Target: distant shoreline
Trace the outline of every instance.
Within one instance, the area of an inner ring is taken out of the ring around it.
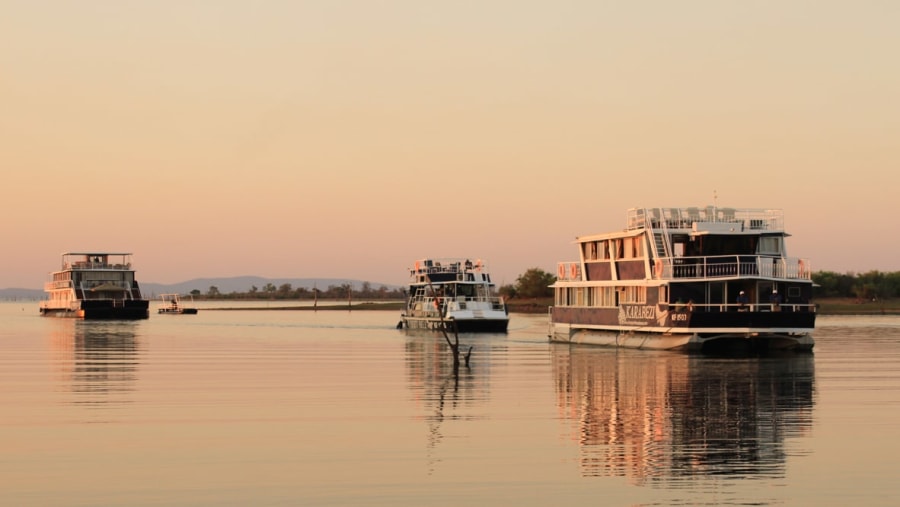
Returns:
[[[816,300],[819,315],[900,315],[900,300],[892,300],[872,302],[861,302],[846,298],[821,298]],[[204,311],[275,310],[288,311],[295,310],[308,311],[363,310],[402,311],[405,306],[404,302],[391,301],[387,302],[367,302],[346,304],[329,301],[315,306],[296,306],[288,305],[260,307],[237,307],[203,308]],[[552,303],[552,298],[519,299],[515,298],[506,302],[510,313],[541,314],[547,314]]]
[[[291,304],[287,301],[271,300],[251,300],[203,299],[206,304],[221,303],[222,307],[199,307],[203,311],[242,311],[255,310],[278,311],[346,311],[361,310],[401,312],[406,304],[401,301],[392,301],[380,302],[370,301],[349,303],[326,300],[313,307],[307,302],[303,305]],[[864,302],[850,298],[819,298],[814,301],[818,306],[818,315],[900,315],[900,299]],[[515,298],[506,302],[510,313],[539,314],[547,314],[552,303],[552,298],[521,299]],[[230,303],[265,302],[270,304],[266,306],[224,306]],[[32,302],[36,304],[41,300],[23,299],[3,299],[7,302]]]
[[[341,310],[345,311],[350,310],[392,310],[401,311],[404,305],[403,302],[390,301],[381,303],[369,302],[344,304],[336,303],[325,303],[314,306],[307,304],[301,306],[297,305],[265,306],[245,306],[223,307],[201,307],[201,311],[245,311],[249,310],[302,311],[328,311]],[[203,300],[209,302],[228,301],[226,300],[207,300]]]

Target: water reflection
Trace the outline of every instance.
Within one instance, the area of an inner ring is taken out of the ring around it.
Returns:
[[[81,321],[59,318],[53,333],[53,347],[60,376],[76,396],[73,403],[80,405],[106,405],[130,402],[129,395],[134,391],[140,349],[136,337],[138,322],[124,321]]]
[[[441,461],[436,452],[437,448],[444,438],[443,424],[448,421],[466,420],[475,417],[466,411],[479,400],[484,401],[488,389],[484,375],[476,376],[471,368],[460,366],[455,374],[451,351],[442,336],[430,336],[418,335],[409,337],[405,345],[407,378],[414,402],[422,407],[428,428],[427,449],[429,467],[428,474],[434,473],[435,465]]]
[[[671,484],[697,477],[720,476],[759,476],[780,477],[784,475],[786,438],[807,434],[811,430],[814,399],[814,359],[812,355],[773,358],[733,359],[706,358],[679,354],[627,351],[560,345],[551,350],[558,406],[581,447],[581,469],[584,476],[624,476],[639,484],[651,482]]]

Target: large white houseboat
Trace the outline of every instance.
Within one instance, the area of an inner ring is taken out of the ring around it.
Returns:
[[[627,211],[625,229],[617,232],[577,237],[579,260],[559,263],[554,291],[556,300],[550,310],[550,341],[648,349],[675,349],[704,352],[732,350],[763,351],[785,350],[810,351],[817,308],[811,302],[813,286],[809,260],[786,256],[783,210],[721,208],[712,206],[700,208],[635,208]]]
[[[509,318],[507,308],[502,298],[495,294],[494,285],[484,263],[480,260],[473,261],[466,259],[423,259],[415,262],[415,266],[410,269],[407,305],[401,316],[401,324],[410,329],[441,329],[442,324],[446,329],[461,332],[507,332]]]
[[[144,319],[149,317],[149,300],[143,298],[131,264],[131,254],[102,252],[84,253],[62,253],[62,265],[60,270],[51,273],[51,279],[44,285],[48,298],[39,305],[41,315],[79,318],[84,319]]]

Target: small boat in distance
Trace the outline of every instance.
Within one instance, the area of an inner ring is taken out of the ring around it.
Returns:
[[[415,262],[414,268],[411,268],[407,302],[400,325],[410,329],[424,329],[439,330],[443,324],[447,329],[462,332],[506,332],[509,320],[507,308],[502,298],[497,296],[485,264],[480,260],[473,261],[466,259],[423,259]]]
[[[180,296],[177,294],[161,294],[160,297],[162,305],[158,309],[158,314],[198,314],[198,309],[194,307],[186,307],[181,302]]]
[[[634,208],[627,211],[625,229],[617,232],[577,237],[578,261],[558,263],[557,280],[553,285],[555,300],[550,312],[550,340],[554,342],[579,343],[629,348],[721,352],[811,351],[814,345],[812,334],[816,317],[816,306],[811,302],[813,285],[809,260],[787,256],[783,210],[722,208],[710,206],[703,208]]]
[[[73,252],[62,254],[62,264],[61,269],[50,274],[51,279],[44,285],[48,298],[40,303],[40,315],[78,318],[83,319],[145,319],[149,317],[149,301],[143,298],[131,264],[131,253],[92,252],[82,253]]]

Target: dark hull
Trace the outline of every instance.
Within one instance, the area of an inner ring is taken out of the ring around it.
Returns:
[[[446,320],[442,322],[447,327],[448,331],[453,331],[455,326],[456,332],[463,333],[506,333],[508,326],[508,319],[466,319],[462,320]],[[405,327],[409,329],[423,329],[440,330],[442,323],[439,319],[426,319],[404,318],[402,322]]]
[[[807,311],[753,312],[697,312],[679,311],[652,313],[648,317],[645,312],[625,316],[617,309],[576,308],[554,307],[551,311],[552,322],[582,326],[612,326],[616,328],[627,326],[643,329],[658,327],[662,332],[676,332],[689,329],[696,332],[704,332],[704,329],[717,330],[732,328],[736,330],[749,329],[791,329],[812,331],[815,325],[816,313]]]
[[[184,308],[174,309],[168,308],[166,309],[160,309],[158,313],[163,314],[171,314],[175,315],[182,314],[197,314],[199,309],[193,308]]]
[[[47,316],[78,318],[88,320],[136,320],[149,318],[149,300],[81,300],[80,309],[75,311],[64,309],[41,308],[41,314]]]
[[[464,333],[506,333],[508,326],[508,320],[471,319],[473,320],[467,320],[455,321],[456,328],[457,332]]]

